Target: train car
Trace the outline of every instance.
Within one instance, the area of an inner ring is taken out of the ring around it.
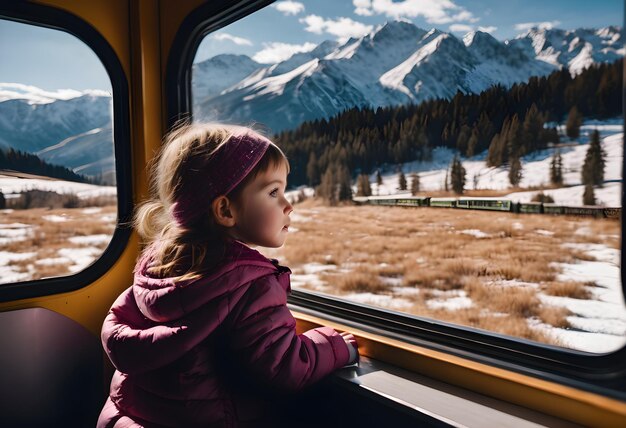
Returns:
[[[564,214],[564,207],[553,203],[543,203],[543,212],[546,214],[560,215]]]
[[[568,215],[591,217],[600,218],[604,217],[604,208],[595,206],[579,206],[575,207],[569,206],[563,206],[563,214]]]
[[[352,200],[353,202],[358,205],[365,205],[370,203],[369,197],[365,196],[356,196],[352,198]]]
[[[355,115],[369,98],[357,94],[354,76],[342,74],[380,43],[391,60],[371,55],[359,72],[375,79],[361,88],[382,88],[376,100],[390,101],[390,88],[400,88],[397,99],[412,99],[420,65],[444,92],[462,97],[456,86],[446,88],[429,61],[416,60],[442,46],[446,57],[456,50],[469,59],[471,50],[451,34],[408,27],[408,16],[445,29],[477,28],[488,56],[506,48],[478,27],[487,16],[484,2],[426,2],[418,7],[409,2],[202,0],[26,0],[0,2],[0,34],[3,63],[0,72],[0,86],[0,147],[17,140],[25,152],[42,155],[52,164],[71,155],[76,162],[61,171],[72,179],[30,177],[28,187],[5,171],[0,172],[4,204],[0,209],[0,255],[2,262],[0,293],[0,427],[94,427],[107,397],[114,370],[99,339],[105,317],[117,297],[133,283],[135,263],[144,245],[133,225],[133,212],[149,195],[148,169],[169,129],[198,112],[211,112],[220,98],[223,116],[244,124],[256,121],[242,115],[263,99],[262,118],[279,126],[295,118],[307,118],[337,132],[337,143],[345,135],[331,108],[323,118],[309,116],[319,109],[343,106]],[[394,276],[382,281],[374,268],[394,273],[380,258],[372,258],[338,297],[323,290],[294,287],[287,300],[299,332],[324,325],[356,335],[361,356],[358,365],[342,367],[307,391],[267,396],[282,406],[289,427],[529,427],[626,427],[626,341],[608,352],[581,351],[432,317],[438,312],[471,313],[474,323],[485,317],[503,325],[512,320],[500,311],[480,312],[456,288],[462,279],[487,268],[470,269],[447,256],[457,240],[448,227],[440,262],[429,265],[413,253],[427,250],[419,237],[393,236],[391,225],[383,225],[389,240],[399,238],[408,246],[401,262],[431,274],[442,270],[449,282],[430,296],[422,313],[401,312],[410,293],[426,301],[417,279],[405,287]],[[358,199],[360,203],[423,206],[428,199],[393,197]],[[363,288],[368,280],[384,291],[379,300],[393,300],[393,307],[378,307]],[[332,260],[325,258],[327,247],[309,242],[322,257],[304,266],[312,270],[330,267]],[[167,420],[152,421],[153,426],[186,426],[161,407]],[[222,44],[258,50],[245,57],[221,50]],[[456,198],[430,198],[429,206],[455,208]],[[493,13],[518,14],[508,2],[494,2]],[[474,208],[507,211],[506,201],[478,204]],[[609,12],[622,26],[623,2],[613,2]],[[53,75],[57,79],[48,90],[33,90],[33,84]],[[541,329],[543,320],[537,318],[518,324],[519,330]],[[303,177],[308,163],[293,158],[293,175]],[[532,311],[545,305],[529,299],[511,303]],[[512,279],[493,292],[512,295]],[[91,81],[81,79],[98,75],[103,86],[94,92]],[[568,2],[562,13],[586,17],[588,8],[574,13]],[[32,207],[33,189],[36,184],[42,204]],[[418,52],[408,36],[415,37],[426,47]],[[328,44],[313,38],[322,33],[333,37]],[[373,18],[400,18],[387,26]],[[565,332],[580,340],[576,324]],[[441,296],[450,297],[456,306],[443,306]],[[475,294],[490,297],[489,290],[475,287]],[[291,40],[296,28],[308,37]],[[564,210],[544,203],[546,213]],[[9,77],[9,69],[31,60]],[[328,150],[324,155],[341,157],[338,150]],[[23,154],[24,163],[42,165]],[[544,9],[523,4],[525,12]],[[339,103],[340,94],[356,104]],[[599,346],[606,336],[601,332],[594,343]],[[377,111],[390,117],[385,103]],[[372,246],[386,251],[387,241]],[[468,115],[483,116],[476,106]],[[615,331],[621,323],[602,327]],[[150,362],[154,355],[136,355]],[[386,133],[371,133],[373,141]],[[294,359],[316,357],[300,353]],[[355,241],[370,233],[363,229]],[[228,104],[238,96],[242,104]],[[401,127],[389,127],[391,136]],[[508,257],[510,245],[499,257]]]
[[[433,207],[453,208],[457,207],[457,199],[455,198],[431,198],[430,201],[430,206]]]
[[[404,198],[396,198],[396,205],[401,206],[412,206],[425,207],[430,206],[430,197],[408,197]]]
[[[603,214],[605,218],[616,219],[620,219],[621,217],[621,213],[622,209],[620,208],[605,208],[607,207],[603,208]]]
[[[368,197],[368,203],[374,205],[396,206],[398,199],[395,195],[392,195],[388,196],[372,196]]]
[[[472,209],[481,210],[504,211],[512,211],[512,204],[510,200],[503,199],[499,198],[479,198],[463,197],[458,199],[456,206],[458,208]]]
[[[520,213],[527,213],[540,214],[544,212],[543,208],[543,204],[540,202],[521,202],[514,205],[514,211]]]

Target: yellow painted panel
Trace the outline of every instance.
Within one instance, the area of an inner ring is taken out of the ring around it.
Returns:
[[[34,0],[33,3],[54,7],[65,11],[77,16],[88,23],[106,39],[116,53],[128,77],[130,70],[130,64],[129,29],[128,0],[91,0],[87,1],[73,0]]]

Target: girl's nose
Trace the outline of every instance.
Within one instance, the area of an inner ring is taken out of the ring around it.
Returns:
[[[286,203],[286,205],[284,209],[285,214],[288,215],[292,212],[293,212],[293,207],[289,200],[285,199]]]

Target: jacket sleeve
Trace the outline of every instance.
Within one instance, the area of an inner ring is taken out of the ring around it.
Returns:
[[[349,349],[341,335],[331,328],[327,327],[316,328],[299,335],[296,332],[296,322],[286,305],[287,294],[275,275],[268,275],[253,282],[246,293],[233,309],[228,338],[230,350],[235,356],[258,380],[283,390],[299,390],[319,380],[349,362]]]

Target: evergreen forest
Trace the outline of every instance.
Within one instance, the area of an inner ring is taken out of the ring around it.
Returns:
[[[451,99],[433,99],[417,105],[371,108],[352,108],[331,118],[305,122],[296,129],[285,131],[275,136],[275,141],[285,152],[291,163],[290,187],[302,185],[319,186],[326,171],[332,171],[332,175],[344,175],[347,170],[352,178],[360,174],[370,174],[379,169],[416,160],[428,161],[433,148],[441,146],[455,150],[459,155],[469,157],[487,150],[487,163],[491,166],[499,166],[518,161],[521,156],[561,142],[555,125],[568,121],[568,138],[573,138],[583,118],[606,119],[622,114],[622,60],[611,64],[596,64],[573,78],[567,69],[556,71],[547,76],[531,78],[528,82],[516,84],[509,88],[497,85],[479,94],[466,94],[459,92]]]
[[[84,183],[99,184],[97,179],[91,179],[83,175],[77,174],[70,169],[62,166],[47,163],[35,155],[10,148],[6,151],[0,150],[0,170],[11,170],[31,174],[54,178],[62,180]]]

